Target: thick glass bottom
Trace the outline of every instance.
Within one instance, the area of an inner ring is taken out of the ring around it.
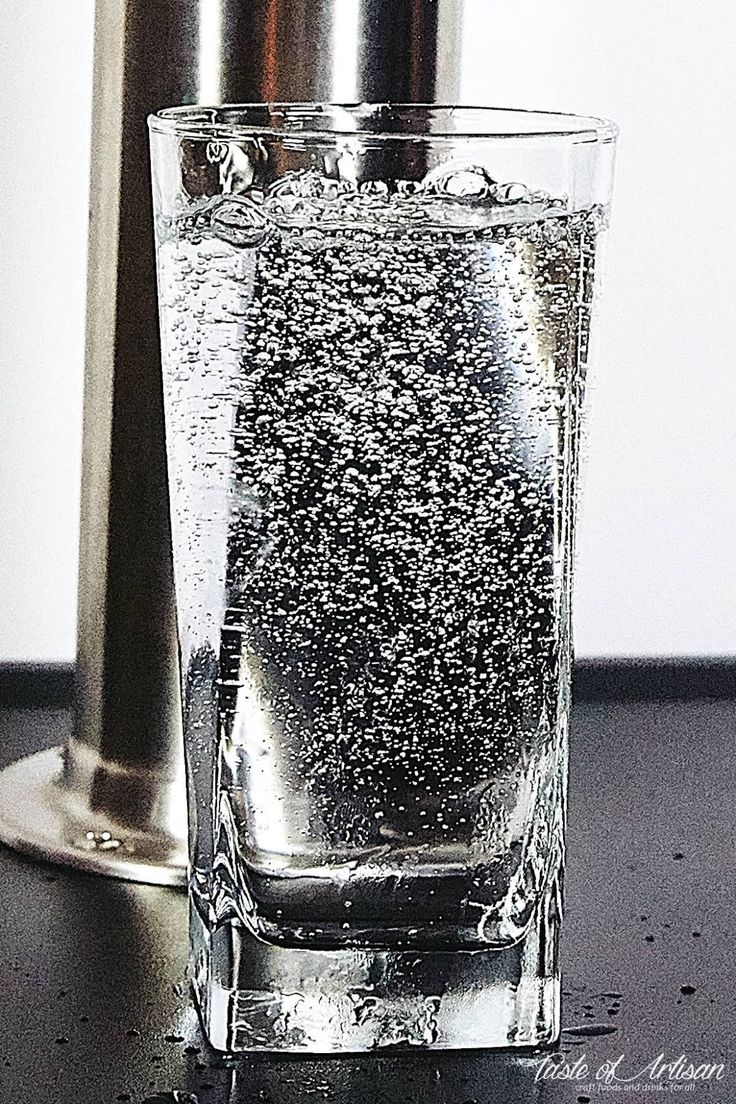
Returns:
[[[556,892],[549,892],[522,941],[501,950],[396,951],[365,948],[316,949],[275,946],[259,940],[241,925],[229,922],[210,933],[193,905],[191,909],[193,984],[204,1028],[211,1044],[218,1050],[318,1053],[340,1053],[366,1051],[384,1047],[436,1049],[485,1048],[537,1048],[555,1044],[560,1030],[558,953],[559,917]]]

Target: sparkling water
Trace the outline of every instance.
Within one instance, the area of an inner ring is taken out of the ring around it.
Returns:
[[[231,195],[185,209],[158,248],[175,564],[190,783],[194,793],[192,889],[205,926],[239,923],[268,942],[331,947],[503,947],[521,938],[549,881],[561,869],[570,652],[569,606],[574,492],[596,245],[603,211],[568,212],[565,203],[494,183],[478,170],[466,168],[422,184],[342,186],[310,172],[288,176],[256,198]]]

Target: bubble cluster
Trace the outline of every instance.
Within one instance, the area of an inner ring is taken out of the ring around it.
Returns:
[[[389,922],[468,923],[480,939],[498,940],[525,922],[559,848],[568,691],[570,571],[580,408],[583,396],[598,210],[574,214],[518,185],[498,185],[474,166],[462,166],[417,188],[347,189],[309,174],[279,182],[267,196],[225,197],[200,210],[162,254],[163,286],[171,291],[163,319],[178,598],[187,682],[188,740],[219,749],[219,784],[229,795],[229,894],[259,897],[256,871],[268,879],[260,903],[266,910],[278,876],[288,880],[287,911],[303,869],[331,911],[330,866],[353,862],[334,922],[346,938],[371,924],[370,886],[392,871],[401,885],[388,896]],[[253,869],[239,883],[238,855]]]

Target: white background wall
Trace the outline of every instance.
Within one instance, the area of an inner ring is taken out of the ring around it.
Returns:
[[[80,457],[93,10],[92,0],[0,0],[0,659],[70,659],[74,653]]]
[[[736,201],[736,106],[732,53],[736,16],[726,0],[502,0],[470,0],[466,5],[463,100],[610,115],[622,126],[614,211],[601,316],[577,582],[576,640],[579,655],[736,653],[736,355]],[[0,0],[0,571],[0,659],[72,659],[74,633],[93,4],[88,0]]]

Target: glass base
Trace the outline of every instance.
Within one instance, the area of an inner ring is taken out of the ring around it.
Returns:
[[[239,924],[225,923],[212,933],[205,926],[195,906],[191,906],[193,985],[205,1031],[212,1046],[222,1051],[322,1053],[360,1052],[386,1047],[436,1049],[485,1048],[536,1048],[553,1045],[560,1036],[560,1013],[558,955],[559,918],[555,892],[548,895],[522,941],[502,950],[404,951],[357,948],[332,950],[283,947],[264,943]]]

